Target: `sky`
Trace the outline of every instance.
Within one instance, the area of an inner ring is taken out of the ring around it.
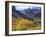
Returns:
[[[16,10],[21,10],[29,8],[33,9],[33,8],[37,9],[36,8],[40,9],[40,7],[32,6],[15,6],[16,8]]]

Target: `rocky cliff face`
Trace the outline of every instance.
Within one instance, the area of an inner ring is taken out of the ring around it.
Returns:
[[[29,8],[21,10],[16,10],[14,5],[13,7],[12,5],[12,15],[16,17],[17,18],[21,18],[32,19],[36,17],[39,17],[40,19],[41,15],[41,8],[37,7],[31,8],[33,9]]]

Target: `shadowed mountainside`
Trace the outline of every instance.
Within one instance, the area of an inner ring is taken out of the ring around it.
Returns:
[[[36,7],[37,8],[31,8],[33,9],[30,8],[22,10],[16,10],[14,5],[13,7],[12,5],[12,13],[13,11],[12,15],[18,18],[21,18],[32,19],[36,17],[42,18],[41,17],[41,7],[40,9]]]

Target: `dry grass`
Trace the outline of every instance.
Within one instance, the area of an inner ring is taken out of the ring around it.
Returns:
[[[39,23],[37,24],[33,23],[35,22],[27,19],[17,19],[14,17],[12,17],[12,31],[16,31],[27,30],[37,30],[41,29],[41,27]]]

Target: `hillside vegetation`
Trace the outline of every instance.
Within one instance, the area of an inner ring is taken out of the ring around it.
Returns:
[[[37,30],[41,29],[41,25],[40,27],[41,23],[38,22],[40,22],[40,18],[39,20],[34,19],[32,22],[32,20],[24,19],[16,19],[13,15],[12,20],[12,31],[16,31],[23,30]],[[36,21],[37,21],[37,22],[36,23]]]

